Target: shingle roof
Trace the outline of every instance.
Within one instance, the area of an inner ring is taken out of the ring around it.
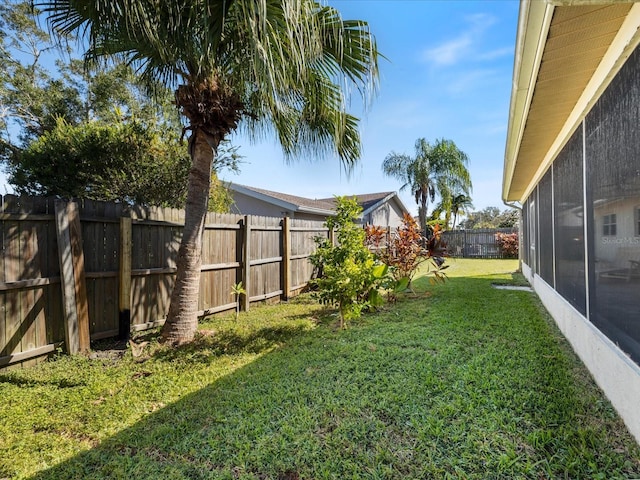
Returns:
[[[360,194],[347,196],[347,198],[356,198],[357,202],[363,209],[365,211],[385,199],[396,192],[379,192],[381,193]],[[319,201],[328,202],[335,206],[335,198],[328,198],[324,199],[320,199]]]
[[[328,210],[333,210],[335,205],[334,204],[333,199],[324,199],[318,200],[306,198],[268,190],[244,185],[237,185],[237,186],[268,196],[284,201],[299,207],[307,207]]]

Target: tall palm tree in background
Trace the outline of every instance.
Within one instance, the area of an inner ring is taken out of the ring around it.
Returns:
[[[462,192],[468,195],[472,188],[472,184],[467,166],[469,157],[457,147],[453,141],[445,139],[439,139],[432,145],[423,138],[419,138],[415,144],[415,153],[413,157],[392,152],[384,160],[382,166],[383,172],[387,175],[395,178],[402,182],[401,191],[410,187],[418,207],[419,221],[423,231],[427,236],[427,209],[429,201],[433,202],[437,193],[440,197],[442,205],[446,206],[450,204],[455,192]]]
[[[85,60],[94,61],[112,57],[121,58],[137,67],[143,79],[158,80],[175,91],[175,102],[186,120],[185,131],[190,132],[188,146],[193,163],[189,175],[184,229],[178,255],[176,279],[167,320],[162,333],[164,340],[176,344],[191,341],[196,330],[203,228],[206,215],[211,170],[221,141],[241,125],[255,138],[276,134],[287,159],[303,154],[323,155],[337,153],[348,173],[360,157],[360,140],[356,118],[347,112],[346,88],[351,84],[368,100],[377,83],[377,47],[365,21],[344,21],[335,9],[313,0],[180,0],[150,2],[141,0],[36,0],[36,4],[47,14],[50,27],[59,34],[79,34],[86,44]]]
[[[453,231],[455,228],[458,216],[466,213],[473,209],[473,205],[472,200],[469,195],[463,193],[459,193],[452,197],[450,206],[449,210],[450,214],[453,214],[453,222],[451,228]],[[447,223],[448,225],[449,218],[447,218]]]
[[[441,220],[440,218],[443,212],[445,216],[443,223],[445,228],[453,230],[457,222],[458,216],[467,212],[473,208],[472,200],[469,195],[462,193],[457,193],[453,191],[432,208],[432,212],[429,218],[429,221]],[[453,222],[450,221],[453,214]]]

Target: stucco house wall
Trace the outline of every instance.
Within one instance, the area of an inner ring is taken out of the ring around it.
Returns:
[[[405,211],[401,205],[399,205],[395,198],[375,209],[371,212],[363,219],[366,224],[389,227],[393,229],[401,225],[403,217]]]
[[[286,216],[293,217],[294,212],[284,207],[256,199],[239,192],[234,192],[233,196],[234,202],[231,209],[231,213],[244,215],[248,214],[261,216],[278,217],[282,217]]]

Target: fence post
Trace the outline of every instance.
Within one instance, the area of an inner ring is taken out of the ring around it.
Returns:
[[[291,289],[290,266],[291,246],[290,223],[290,217],[284,216],[282,225],[283,258],[283,299],[287,300],[289,297]]]
[[[467,240],[467,232],[465,228],[463,231],[463,258],[467,258],[468,257]]]
[[[250,248],[251,228],[250,215],[246,215],[244,218],[243,259],[243,284],[245,293],[242,297],[242,304],[241,304],[243,311],[248,311],[250,307],[250,300],[249,298],[251,289],[250,280]]]
[[[119,268],[119,332],[118,337],[122,340],[128,340],[130,336],[131,320],[131,259],[132,237],[132,221],[131,217],[120,217],[120,245]]]
[[[56,200],[55,207],[56,228],[60,270],[62,284],[63,306],[65,322],[65,336],[67,353],[72,354],[88,351],[90,347],[89,323],[84,264],[84,257],[82,247],[81,227],[77,202],[70,201]]]

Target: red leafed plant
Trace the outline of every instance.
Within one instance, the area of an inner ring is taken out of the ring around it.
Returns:
[[[505,257],[510,258],[517,258],[519,250],[519,240],[518,233],[503,233],[499,232],[495,234],[496,241],[500,250]]]
[[[420,265],[424,262],[430,260],[433,267],[429,271],[435,280],[443,281],[445,277],[443,270],[447,268],[444,264],[444,246],[441,241],[439,227],[435,226],[429,240],[423,237],[417,223],[411,215],[405,213],[402,223],[396,230],[392,232],[382,228],[373,226],[366,227],[366,244],[371,251],[375,253],[378,259],[389,267],[393,279],[399,284],[405,284],[408,288]]]

